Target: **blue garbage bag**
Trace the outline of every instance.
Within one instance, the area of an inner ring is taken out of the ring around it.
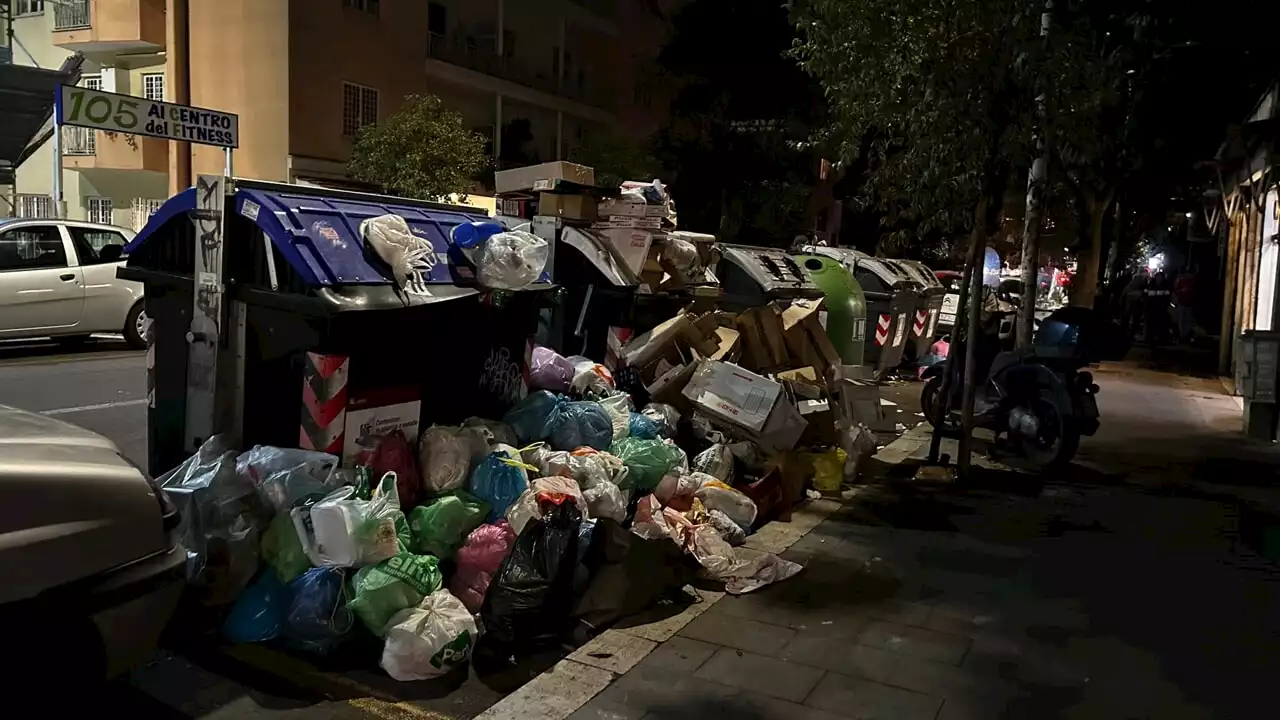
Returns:
[[[499,443],[494,446],[494,450],[473,470],[469,482],[469,489],[472,495],[488,503],[491,509],[485,521],[491,523],[504,517],[508,509],[529,487],[527,471],[530,467],[522,461],[520,452],[510,446]]]
[[[611,415],[600,403],[592,401],[567,402],[554,419],[550,441],[551,446],[557,450],[571,451],[579,447],[587,446],[599,450],[606,450],[610,447],[613,437],[613,427]]]
[[[345,573],[342,568],[323,567],[310,569],[292,581],[288,587],[288,603],[283,620],[282,634],[289,645],[320,655],[326,655],[339,644],[354,625],[354,614],[347,607],[347,598],[345,594]]]
[[[566,401],[552,393],[544,390],[539,390],[528,395],[507,413],[502,420],[512,428],[521,444],[527,444],[546,440],[551,437]]]
[[[259,574],[258,578],[243,591],[232,608],[223,625],[223,635],[233,643],[246,643],[263,642],[277,638],[281,631],[285,601],[286,589],[273,570],[268,569]]]
[[[661,432],[660,425],[645,415],[640,413],[632,412],[629,419],[629,435],[636,438],[648,440],[655,440],[659,439]]]

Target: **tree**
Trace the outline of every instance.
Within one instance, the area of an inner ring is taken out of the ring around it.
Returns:
[[[971,284],[968,338],[976,336],[979,292],[973,276],[987,242],[988,229],[996,225],[1013,167],[1025,161],[1033,105],[1027,90],[1026,69],[1039,37],[1039,8],[1020,0],[918,0],[909,4],[895,0],[810,0],[792,5],[792,17],[802,36],[795,52],[802,66],[819,81],[824,91],[831,119],[829,139],[842,149],[841,160],[852,159],[869,133],[873,133],[873,168],[863,192],[886,214],[886,222],[909,221],[920,235],[968,230],[970,235],[965,287]],[[966,342],[964,365],[963,429],[958,464],[962,474],[968,470],[975,379],[973,342]],[[942,390],[946,399],[950,382]]]
[[[571,161],[591,167],[595,170],[596,182],[599,186],[616,187],[624,181],[635,180],[652,180],[660,174],[659,163],[648,151],[643,141],[621,133],[607,132],[591,133],[570,155]]]
[[[439,98],[431,95],[405,97],[405,104],[394,114],[375,125],[362,128],[355,142],[349,167],[352,176],[358,180],[380,186],[392,194],[434,201],[455,194],[464,196],[474,187],[474,179],[489,163],[484,153],[487,139],[468,129],[459,113],[446,109]]]

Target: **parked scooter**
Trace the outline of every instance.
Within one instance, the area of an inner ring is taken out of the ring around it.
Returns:
[[[1012,351],[1017,309],[1005,298],[989,298],[976,348],[975,376],[985,379],[978,388],[974,406],[974,426],[992,429],[998,436],[1005,433],[1025,458],[1041,468],[1064,466],[1076,453],[1081,435],[1093,435],[1100,425],[1096,397],[1099,390],[1090,372],[1081,372],[1095,357],[1089,346],[1099,336],[1089,311],[1078,308],[1060,308],[1041,322],[1030,350]],[[936,427],[942,422],[945,430],[958,431],[963,383],[953,381],[949,414],[943,419],[941,389],[950,361],[944,361],[928,368],[922,376],[925,381],[920,404],[927,420]]]

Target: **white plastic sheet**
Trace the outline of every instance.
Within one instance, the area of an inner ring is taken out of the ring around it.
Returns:
[[[416,607],[400,611],[393,616],[386,629],[385,642],[380,664],[391,677],[399,681],[424,680],[445,675],[468,663],[478,632],[474,618],[461,601],[443,588],[429,595]]]

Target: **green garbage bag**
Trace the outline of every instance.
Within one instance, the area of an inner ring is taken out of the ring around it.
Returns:
[[[276,515],[263,535],[260,546],[263,560],[274,572],[282,584],[287,584],[310,568],[311,564],[300,542],[291,518],[288,512],[281,512]]]
[[[483,523],[491,509],[490,504],[464,491],[454,491],[438,497],[411,511],[408,519],[413,541],[411,550],[416,553],[433,555],[442,560],[452,559],[460,547],[464,544],[469,533]]]
[[[669,471],[678,465],[683,454],[676,446],[668,444],[660,440],[649,440],[633,437],[627,437],[613,443],[609,452],[620,459],[628,469],[626,476],[618,486],[623,489],[632,489],[643,493],[652,491]]]
[[[435,557],[410,553],[401,553],[378,564],[364,567],[357,572],[352,583],[354,597],[347,605],[374,635],[382,638],[387,624],[397,612],[417,605],[427,596],[439,589],[442,583],[442,576]]]

